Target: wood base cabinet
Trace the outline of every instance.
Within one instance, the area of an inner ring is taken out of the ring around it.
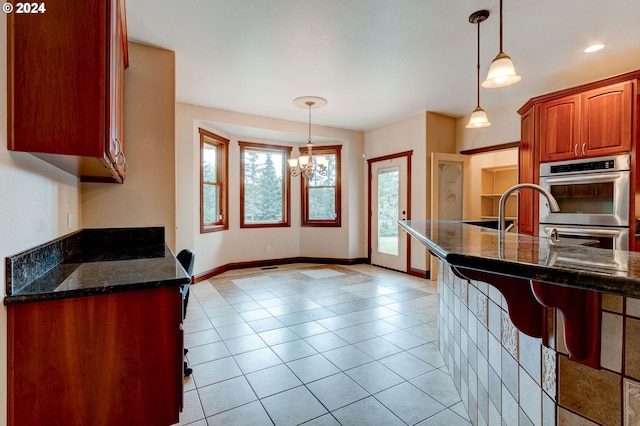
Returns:
[[[7,305],[8,327],[8,425],[60,425],[68,426],[137,425],[163,426],[177,423],[182,404],[183,380],[183,337],[181,329],[182,311],[182,295],[177,287],[155,289],[12,305]]]
[[[86,181],[116,182],[122,183],[127,167],[124,151],[124,71],[128,64],[128,51],[124,0],[76,0],[50,2],[46,4],[46,12],[37,14],[20,14],[12,13],[7,16],[8,135],[8,150],[29,152]]]

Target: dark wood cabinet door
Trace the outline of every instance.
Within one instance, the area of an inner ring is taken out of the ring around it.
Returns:
[[[537,105],[522,114],[521,121],[521,141],[519,147],[519,163],[518,167],[519,177],[519,183],[537,183],[538,179],[538,171],[539,163],[537,159],[536,142],[535,138],[536,134],[536,112]],[[537,222],[538,212],[537,193],[534,191],[523,191],[519,194],[518,201],[518,232],[523,234],[532,235],[537,235]]]
[[[8,149],[30,152],[100,157],[104,155],[104,142],[107,132],[105,125],[105,82],[107,34],[105,25],[100,23],[107,22],[106,8],[98,6],[95,1],[78,0],[73,2],[50,2],[45,13],[36,15],[11,13],[7,15],[7,21],[9,115]]]
[[[581,146],[580,143],[580,96],[573,95],[543,103],[541,107],[540,156],[540,161],[543,162],[565,160],[575,158],[579,155]]]
[[[173,424],[179,421],[183,389],[183,344],[180,326],[182,319],[182,295],[177,287],[162,288],[12,305],[7,307],[7,335],[8,381],[7,412],[9,425],[63,425],[104,426],[129,424],[156,426]]]
[[[122,182],[126,167],[123,138],[124,70],[127,63],[125,0],[75,0],[71,2],[55,2],[47,5],[46,13],[35,15],[14,13],[7,15],[7,58],[8,126],[7,149],[15,151],[29,152],[87,181]]]
[[[632,135],[632,104],[633,82],[626,82],[598,89],[590,90],[582,95],[582,138],[581,155],[589,157],[608,155],[630,151]]]

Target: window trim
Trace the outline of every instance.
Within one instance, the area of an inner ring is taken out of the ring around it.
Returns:
[[[341,207],[341,159],[341,153],[342,145],[313,146],[313,154],[334,154],[336,157],[336,197],[335,202],[336,214],[336,218],[332,220],[314,220],[308,218],[309,206],[309,188],[307,179],[302,179],[301,205],[301,226],[306,227],[341,227],[341,218],[342,214]]]
[[[291,216],[290,174],[287,159],[290,158],[292,147],[288,146],[272,145],[251,142],[237,141],[240,148],[240,228],[260,228],[291,227],[291,222],[290,218]],[[278,222],[246,223],[244,217],[245,201],[244,156],[246,148],[252,148],[259,151],[282,153],[282,174],[283,178],[282,199],[282,204],[283,220]]]
[[[200,234],[205,233],[221,231],[229,229],[228,216],[228,186],[229,144],[230,140],[199,127],[200,141]],[[214,183],[205,183],[203,165],[205,144],[215,146],[218,153],[217,157],[218,163],[216,166],[217,173],[219,204],[220,212],[222,217],[220,221],[209,223],[204,222],[204,185]]]

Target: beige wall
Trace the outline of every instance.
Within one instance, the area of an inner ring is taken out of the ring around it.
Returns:
[[[0,233],[0,258],[6,257],[79,229],[81,225],[79,183],[77,178],[50,165],[29,154],[8,151],[6,137],[7,133],[6,76],[6,14],[0,14],[0,97],[0,174],[0,216],[1,220]],[[0,316],[0,339],[2,350],[0,350],[0,424],[6,424],[6,381],[7,377],[6,342],[6,310],[3,306]],[[0,280],[2,284],[4,297],[5,270],[3,265],[0,269]],[[71,228],[67,228],[67,213],[72,215]]]
[[[367,159],[413,150],[411,169],[411,219],[423,219],[427,217],[427,197],[424,184],[427,174],[427,146],[426,142],[427,132],[426,126],[427,121],[425,113],[421,113],[414,116],[365,132],[365,153]],[[420,270],[426,270],[426,247],[412,238],[411,243],[411,267]],[[363,194],[366,203],[367,193]]]
[[[175,108],[175,52],[135,43],[129,43],[129,54],[130,66],[125,72],[125,151],[129,168],[124,185],[96,183],[81,183],[83,222],[85,228],[165,226],[165,240],[175,253],[177,248],[175,244]]]
[[[197,252],[194,274],[201,274],[228,263],[294,257],[326,257],[344,259],[360,258],[365,256],[364,219],[362,169],[363,133],[314,125],[311,131],[315,146],[342,144],[342,226],[338,228],[326,228],[300,227],[300,177],[291,179],[291,228],[239,229],[240,206],[239,159],[238,140],[295,147],[292,155],[297,155],[296,147],[303,145],[306,140],[308,123],[283,120],[181,103],[177,103],[176,109],[177,183],[177,246],[182,247],[192,247]],[[229,139],[229,230],[201,234],[199,227],[199,183],[200,163],[198,130],[201,127]]]

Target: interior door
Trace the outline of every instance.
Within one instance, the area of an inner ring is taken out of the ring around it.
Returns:
[[[407,232],[401,232],[397,222],[408,217],[408,156],[403,156],[371,162],[371,263],[380,266],[400,271],[407,272]]]
[[[470,157],[466,155],[443,153],[432,153],[431,158],[431,220],[462,220],[469,217],[470,205],[469,183],[470,175]],[[430,280],[437,280],[437,260],[431,255],[430,270]]]

